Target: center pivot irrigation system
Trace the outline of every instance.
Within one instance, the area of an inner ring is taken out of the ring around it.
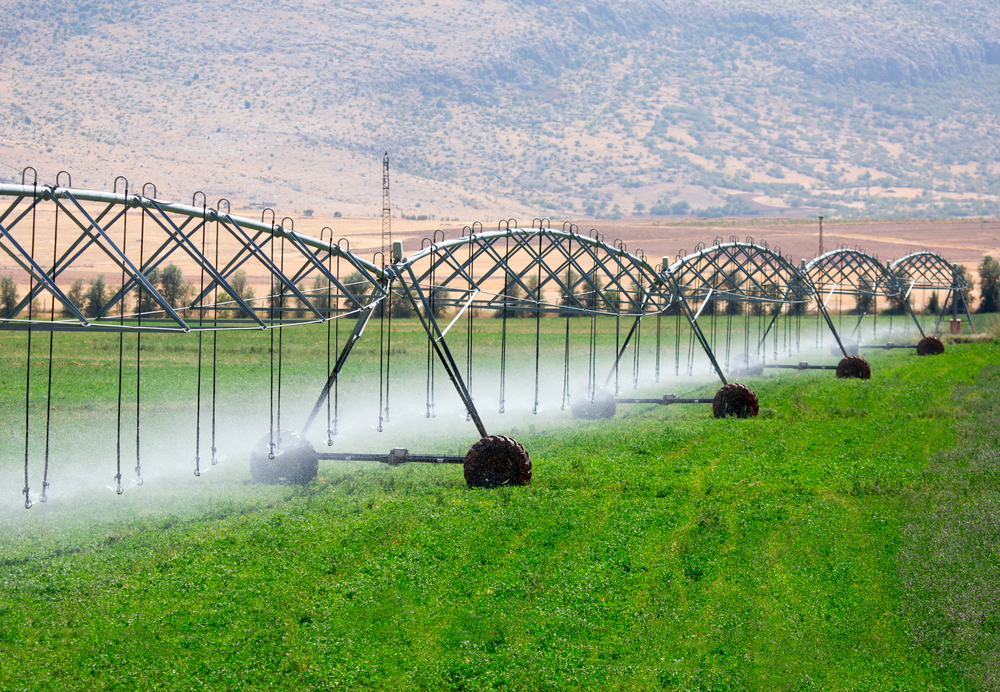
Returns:
[[[195,475],[203,471],[203,449],[216,464],[216,369],[219,331],[262,330],[270,341],[269,430],[252,449],[252,477],[263,482],[305,482],[315,477],[320,459],[461,464],[470,487],[529,483],[532,471],[529,453],[511,437],[488,434],[472,395],[474,319],[486,312],[500,321],[498,410],[504,413],[509,319],[523,316],[534,320],[534,412],[539,411],[541,320],[565,318],[562,406],[579,418],[610,417],[618,404],[712,404],[715,417],[751,417],[758,412],[757,396],[747,385],[728,381],[726,374],[757,374],[765,367],[804,367],[765,363],[769,336],[778,359],[778,330],[789,355],[801,324],[787,318],[778,328],[778,315],[802,317],[813,307],[832,334],[842,360],[835,367],[839,377],[868,377],[871,369],[830,317],[830,297],[867,295],[899,299],[905,306],[913,289],[948,289],[947,302],[956,313],[965,284],[953,266],[933,253],[914,253],[888,267],[860,251],[836,250],[799,267],[767,244],[733,238],[653,266],[640,249],[630,253],[622,240],[607,243],[597,230],[585,235],[569,222],[556,229],[544,218],[523,229],[512,218],[487,231],[478,222],[450,240],[439,230],[407,257],[398,241],[368,261],[352,252],[346,239],[335,240],[327,227],[317,238],[295,231],[293,221],[266,209],[258,220],[232,215],[227,199],[210,206],[204,193],[195,193],[190,205],[162,200],[151,183],[135,190],[120,176],[110,192],[73,189],[69,174],[61,171],[54,185],[41,185],[29,167],[18,184],[0,184],[0,249],[19,267],[27,291],[0,315],[0,329],[26,331],[29,359],[34,339],[48,339],[44,461],[40,500],[48,499],[53,340],[57,332],[117,332],[119,355],[116,490],[122,493],[123,407],[135,405],[135,481],[141,483],[142,337],[151,333],[192,334],[198,341]],[[403,448],[385,454],[317,453],[306,437],[325,418],[329,446],[337,432],[338,382],[353,349],[374,317],[379,325],[379,430],[388,418],[393,308],[395,302],[407,304],[427,335],[427,418],[434,415],[433,386],[439,369],[445,372],[480,437],[465,456],[414,454]],[[642,322],[655,319],[655,379],[661,374],[661,322],[675,318],[674,375],[693,370],[698,347],[723,385],[713,398],[621,398],[620,377],[630,356],[633,386],[638,387]],[[310,324],[326,325],[327,377],[309,414],[297,433],[282,423],[283,329]],[[587,386],[570,393],[570,318],[588,327]],[[70,278],[109,266],[120,286],[98,305]],[[179,303],[161,279],[177,261],[199,276],[191,295]],[[31,507],[30,475],[31,367],[25,369],[24,506]],[[615,359],[607,374],[598,373],[598,332],[609,316],[615,323]],[[135,339],[134,403],[124,401],[124,339]],[[467,321],[464,370],[449,347],[449,332],[461,321]],[[270,283],[258,298],[245,285],[247,272]],[[353,319],[349,333],[342,337],[339,322]],[[688,344],[681,344],[681,322],[689,327]],[[202,438],[203,423],[211,420],[210,433]],[[934,347],[917,353],[941,352],[939,340]]]

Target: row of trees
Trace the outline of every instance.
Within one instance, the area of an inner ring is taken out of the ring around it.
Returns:
[[[260,304],[244,270],[239,269],[228,280],[234,293],[257,310],[268,311],[273,317],[306,318],[311,312],[305,303],[275,282],[272,286],[270,297]],[[560,287],[559,306],[581,305],[586,308],[617,311],[622,299],[618,290],[605,286],[600,295],[591,288],[591,283],[601,285],[595,272],[584,282],[573,269],[561,277],[565,287]],[[108,285],[102,273],[85,284],[84,279],[77,279],[66,294],[90,318],[100,316],[121,287]],[[172,264],[162,270],[154,269],[146,277],[173,309],[187,310],[195,292],[193,284],[185,280],[179,267]],[[978,267],[980,296],[977,313],[1000,312],[1000,262],[987,255]],[[745,301],[721,301],[712,299],[701,307],[701,314],[707,316],[722,314],[729,316],[774,314],[782,304],[777,302]],[[297,287],[321,313],[346,308],[348,300],[339,297],[339,291],[319,275],[308,289],[304,281]],[[503,292],[512,299],[511,306],[498,308],[495,317],[534,317],[536,312],[520,300],[524,293],[518,282],[509,279]],[[0,319],[9,318],[18,304],[18,288],[11,276],[0,276]],[[415,313],[408,299],[398,294],[380,304],[376,317],[388,309],[395,318],[412,318]],[[854,314],[871,313],[877,307],[871,283],[862,278],[859,284],[862,292],[855,296]],[[453,294],[439,288],[431,293],[430,302],[435,316],[444,316],[454,304]],[[237,304],[235,298],[222,292],[219,299],[221,317],[248,318],[249,314]],[[356,271],[343,281],[348,291],[359,297],[367,295],[371,286]],[[161,312],[162,308],[147,291],[139,291],[137,310],[146,315]],[[905,311],[902,296],[887,298],[889,312],[899,314]],[[932,292],[926,310],[936,315],[942,307],[937,292]],[[536,293],[539,285],[538,275],[531,275],[523,281],[530,293]],[[788,314],[802,314],[807,308],[802,304],[792,304],[787,309]],[[129,310],[130,301],[126,299],[115,305],[114,314]],[[967,305],[973,305],[974,297],[971,286],[962,292]],[[768,291],[765,287],[761,297],[774,300],[780,297],[779,290]],[[957,269],[964,278],[968,273],[960,264]]]

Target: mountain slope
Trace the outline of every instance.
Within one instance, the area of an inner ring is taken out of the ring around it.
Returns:
[[[617,216],[629,214],[814,213],[851,216],[996,214],[1000,197],[996,100],[1000,87],[1000,12],[984,2],[896,2],[808,0],[731,3],[640,0],[636,2],[420,2],[389,7],[370,2],[222,2],[100,3],[12,3],[0,35],[4,71],[0,81],[0,157],[10,181],[24,165],[34,165],[50,183],[60,168],[74,172],[74,184],[105,188],[117,173],[183,197],[198,189],[244,204],[360,214],[379,211],[381,153],[392,155],[394,204],[405,214],[488,219],[502,215]]]

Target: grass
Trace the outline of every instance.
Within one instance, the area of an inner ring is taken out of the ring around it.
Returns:
[[[531,452],[536,474],[530,487],[467,490],[457,467],[322,464],[320,479],[304,488],[254,486],[238,454],[205,478],[167,474],[119,497],[105,490],[52,499],[26,512],[11,501],[0,516],[0,689],[677,689],[990,689],[989,663],[996,637],[989,587],[996,580],[991,543],[956,542],[954,516],[990,537],[989,511],[997,492],[995,465],[996,342],[953,345],[942,356],[922,359],[900,351],[870,353],[872,381],[838,381],[828,372],[783,373],[750,380],[762,401],[761,417],[751,420],[713,420],[704,407],[623,407],[613,421],[573,422],[557,414],[515,420],[514,434]],[[65,414],[86,435],[84,404],[107,413],[84,376],[63,372]],[[191,362],[183,353],[151,350],[150,363],[162,362],[153,399],[165,407],[178,392],[168,387]],[[226,376],[257,377],[265,353],[242,352]],[[100,380],[102,398],[118,386],[96,344],[90,381]],[[965,608],[942,609],[956,581],[976,585],[962,592]],[[424,437],[442,447],[461,449],[468,435],[452,430],[444,439]],[[18,469],[17,444],[6,443],[4,469]],[[400,336],[398,348],[419,357],[418,342]],[[289,334],[291,348],[307,348],[308,337]],[[16,414],[18,403],[6,401],[4,415]],[[63,346],[87,354],[85,342]],[[4,376],[17,383],[15,362]]]

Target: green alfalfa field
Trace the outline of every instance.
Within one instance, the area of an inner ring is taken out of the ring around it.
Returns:
[[[173,452],[166,437],[150,432],[145,485],[58,494],[66,481],[53,453],[53,497],[27,511],[19,504],[23,458],[24,334],[4,335],[3,391],[5,504],[0,516],[0,690],[512,689],[789,690],[809,689],[928,690],[996,689],[1000,618],[993,599],[1000,577],[998,556],[1000,348],[995,340],[950,345],[942,356],[919,358],[904,350],[865,352],[874,369],[871,381],[839,381],[829,371],[781,371],[746,380],[761,397],[761,415],[751,420],[713,420],[706,406],[623,406],[612,421],[575,421],[553,410],[495,431],[514,434],[531,453],[535,475],[530,486],[469,490],[458,466],[321,463],[319,479],[304,487],[253,485],[246,462],[251,438],[199,479],[191,473],[192,451],[177,451],[184,474],[156,477],[156,459]],[[88,450],[108,429],[94,430],[93,417],[114,418],[117,382],[117,335],[56,336],[57,427]],[[144,342],[144,415],[151,420],[189,417],[194,341],[152,337]],[[221,382],[265,382],[270,353],[261,336],[221,335]],[[31,411],[34,451],[42,422],[48,336],[35,334]],[[420,379],[423,349],[416,324],[396,333],[397,365]],[[286,387],[298,387],[305,339],[288,329]],[[461,454],[470,442],[468,428],[456,424],[454,434],[433,439],[436,451]],[[718,386],[705,377],[682,393],[710,394]],[[106,477],[114,473],[113,441],[105,440]],[[32,452],[32,485],[40,485],[38,452]],[[559,344],[560,323],[553,319],[552,346]],[[438,400],[452,395],[442,377]]]

